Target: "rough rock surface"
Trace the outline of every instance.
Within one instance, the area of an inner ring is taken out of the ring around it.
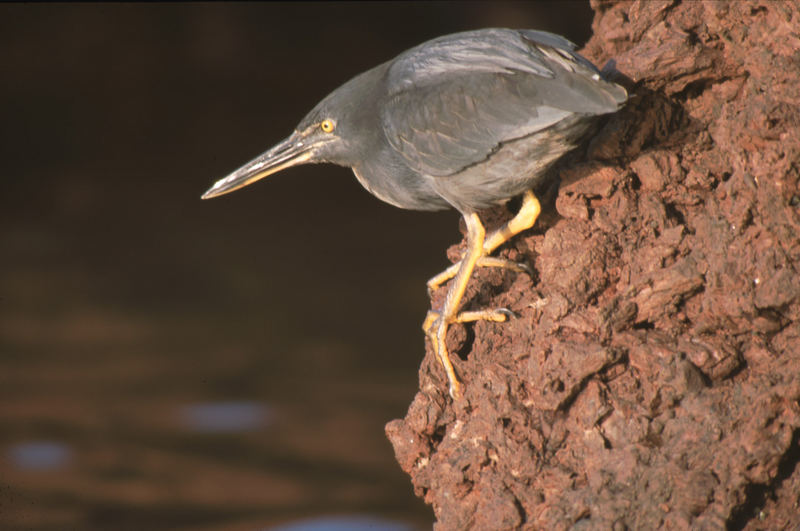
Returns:
[[[453,325],[448,343],[465,386],[464,398],[454,403],[446,394],[446,380],[429,347],[420,371],[420,388],[405,418],[386,425],[400,465],[411,477],[416,492],[435,508],[438,529],[800,529],[800,201],[800,6],[793,1],[699,2],[657,1],[619,2],[595,0],[594,36],[583,52],[600,64],[612,57],[632,97],[624,110],[611,118],[593,142],[564,165],[550,194],[549,209],[533,229],[504,246],[501,255],[531,264],[535,278],[486,267],[476,271],[465,298],[466,308],[508,307],[520,317],[510,322]],[[490,223],[499,223],[509,212],[491,212]],[[433,307],[441,305],[442,289],[433,296]]]

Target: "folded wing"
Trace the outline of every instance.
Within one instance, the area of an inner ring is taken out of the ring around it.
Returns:
[[[626,98],[625,89],[602,79],[593,65],[572,51],[574,45],[559,36],[537,31],[497,30],[462,33],[441,38],[412,49],[398,57],[387,73],[387,99],[382,111],[382,123],[387,139],[414,170],[433,177],[452,175],[486,159],[505,142],[527,136],[552,126],[573,114],[598,115],[616,111]]]

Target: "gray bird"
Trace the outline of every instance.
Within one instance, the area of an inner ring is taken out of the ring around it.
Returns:
[[[460,261],[427,282],[431,291],[453,278],[442,309],[430,311],[422,325],[448,377],[450,395],[456,399],[462,392],[444,342],[449,324],[480,320],[505,321],[511,313],[506,310],[457,311],[475,266],[504,267],[520,272],[525,266],[490,256],[505,241],[534,225],[541,209],[532,189],[541,184],[552,164],[592,133],[598,117],[618,110],[627,98],[625,89],[606,80],[590,62],[573,51],[576,45],[558,35],[532,30],[486,29],[439,37],[415,47],[343,84],[314,107],[288,138],[218,182],[202,196],[205,200],[241,188],[276,172],[299,164],[327,162],[352,168],[358,181],[377,198],[401,208],[423,210],[458,209],[467,226],[467,250]],[[522,194],[522,205],[515,217],[488,237],[476,212]]]

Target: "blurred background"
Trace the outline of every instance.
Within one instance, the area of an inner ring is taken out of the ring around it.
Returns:
[[[444,250],[460,239],[457,214],[403,211],[382,203],[363,190],[346,168],[310,165],[286,171],[243,191],[207,202],[198,197],[215,181],[285,137],[314,104],[347,79],[427,39],[452,32],[491,26],[536,28],[561,33],[581,45],[589,37],[591,14],[587,1],[526,3],[232,4],[21,4],[0,6],[0,171],[0,529],[427,529],[433,512],[415,497],[382,431],[386,422],[403,416],[415,392],[424,343],[420,325],[428,308],[424,281],[448,265]]]

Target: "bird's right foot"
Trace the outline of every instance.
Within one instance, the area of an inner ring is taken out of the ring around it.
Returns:
[[[520,208],[516,215],[504,225],[485,238],[481,246],[481,253],[474,265],[481,267],[502,267],[514,271],[532,274],[531,268],[524,264],[490,256],[495,250],[517,234],[533,226],[541,210],[540,204],[532,191],[528,190],[523,194]],[[429,294],[439,288],[446,282],[455,276],[459,270],[464,258],[432,278],[427,283]]]

